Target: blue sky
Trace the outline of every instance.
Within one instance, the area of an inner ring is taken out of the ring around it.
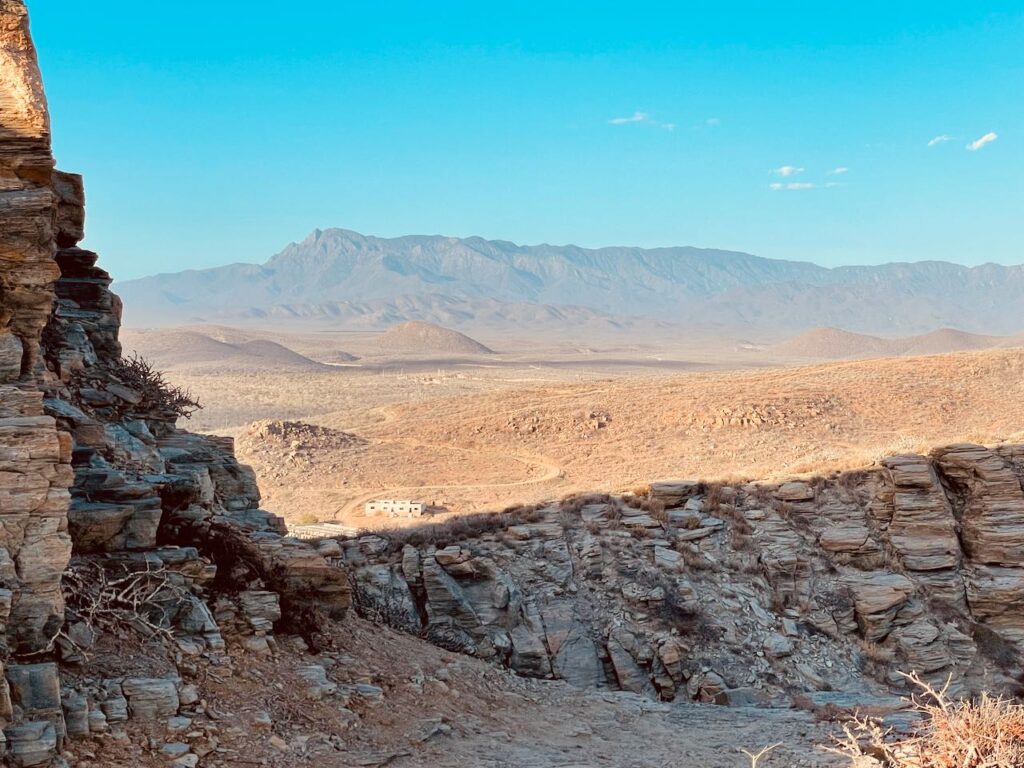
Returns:
[[[831,265],[939,258],[968,263],[1024,263],[1024,7],[1017,3],[909,2],[810,3],[402,2],[175,2],[28,0],[52,113],[59,166],[86,174],[88,204],[87,243],[119,279],[239,261],[261,261],[316,227],[338,226],[383,236],[432,233],[578,245],[698,245]]]

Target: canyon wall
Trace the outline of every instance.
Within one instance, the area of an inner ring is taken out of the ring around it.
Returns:
[[[45,375],[40,352],[41,334],[50,316],[54,281],[60,276],[54,257],[58,230],[67,223],[58,221],[48,116],[25,8],[21,2],[0,0],[0,663],[4,673],[0,683],[0,722],[5,736],[0,741],[0,755],[6,752],[7,743],[56,746],[59,710],[32,691],[59,689],[55,663],[37,660],[48,653],[63,620],[62,575],[71,553],[67,514],[72,476],[70,439],[44,411],[42,385]],[[39,718],[30,713],[39,703]]]

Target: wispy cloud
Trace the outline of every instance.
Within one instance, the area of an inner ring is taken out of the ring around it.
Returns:
[[[849,167],[840,166],[842,167],[837,167],[829,171],[829,175],[839,175],[847,173],[849,171]]]
[[[953,140],[953,137],[947,134],[942,134],[935,137],[928,141],[927,147],[931,147]]]
[[[718,117],[713,117],[705,120],[705,125],[714,127],[721,125],[721,121]]]
[[[966,149],[973,152],[979,150],[988,144],[995,141],[999,136],[994,132],[989,132],[966,145]]]
[[[779,182],[775,182],[768,185],[771,190],[795,190],[793,191],[813,189],[817,186],[815,184],[806,182],[791,182],[785,183]]]
[[[608,123],[612,125],[623,125],[633,123],[637,123],[650,122],[650,117],[648,113],[637,111],[632,115],[627,117],[619,117],[608,120]]]
[[[796,175],[803,172],[804,168],[789,165],[785,165],[773,170],[773,173],[782,177],[788,177]]]
[[[643,124],[661,128],[668,131],[674,131],[676,127],[676,123],[670,122],[662,122],[653,118],[648,112],[636,111],[632,115],[613,118],[607,121],[610,125],[616,125]]]

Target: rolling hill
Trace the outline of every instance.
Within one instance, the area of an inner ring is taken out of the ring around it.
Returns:
[[[816,360],[945,354],[954,352],[1020,346],[1023,339],[1019,336],[993,336],[974,334],[950,328],[941,328],[923,335],[888,338],[855,333],[838,328],[829,327],[812,329],[771,347],[770,350],[781,357],[803,358]]]
[[[185,367],[191,370],[206,369],[246,372],[271,369],[285,371],[307,371],[327,368],[328,367],[273,341],[255,338],[231,342],[219,340],[209,333],[184,329],[156,329],[152,330],[126,330],[120,335],[125,352],[137,352],[161,369],[170,370]]]
[[[409,321],[393,327],[376,339],[376,344],[382,351],[398,353],[474,355],[490,355],[495,353],[490,348],[459,332],[437,325],[420,321]]]

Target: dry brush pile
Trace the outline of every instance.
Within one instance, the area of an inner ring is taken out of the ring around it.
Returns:
[[[1024,765],[1024,705],[1011,699],[984,694],[974,699],[955,700],[948,695],[949,683],[938,689],[928,684],[915,674],[905,676],[919,691],[911,697],[911,709],[923,716],[922,723],[912,735],[899,737],[875,720],[868,718],[856,718],[843,725],[843,736],[830,751],[849,757],[857,765],[869,764],[889,768],[1018,768]]]

